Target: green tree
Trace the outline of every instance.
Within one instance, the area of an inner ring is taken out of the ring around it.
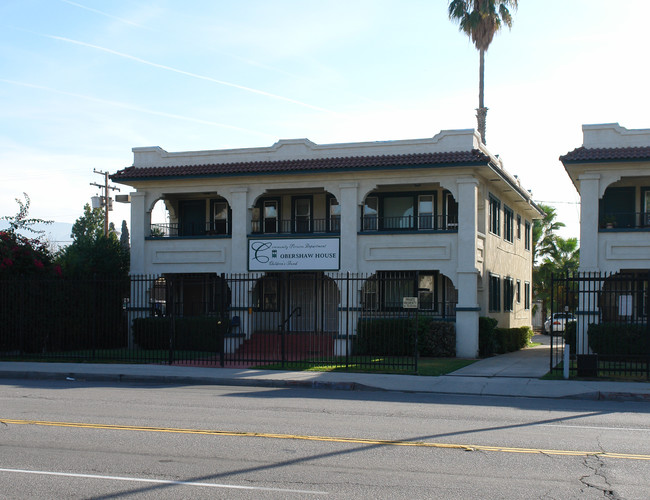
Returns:
[[[512,16],[510,10],[516,10],[518,6],[518,0],[450,0],[448,8],[448,14],[450,19],[459,25],[459,30],[469,36],[479,53],[480,60],[479,67],[479,105],[477,112],[478,131],[484,144],[486,143],[486,121],[487,109],[484,103],[484,83],[485,53],[488,49],[496,33],[500,31],[504,24],[510,29],[512,25]]]
[[[539,207],[546,213],[542,219],[534,221],[533,230],[533,256],[534,260],[533,277],[533,292],[536,299],[542,302],[542,313],[545,318],[551,305],[552,289],[552,277],[574,273],[578,270],[579,262],[579,251],[577,238],[571,238],[565,239],[557,235],[557,231],[566,225],[558,220],[555,208],[540,203]],[[563,302],[567,305],[574,306],[575,298],[565,290],[555,289],[555,297],[564,296]]]
[[[566,225],[557,220],[557,214],[555,208],[548,205],[540,204],[538,206],[545,214],[543,218],[535,220],[533,224],[533,262],[537,262],[538,258],[542,258],[546,255],[551,254],[554,250],[556,245],[557,231]]]
[[[71,236],[75,242],[87,239],[92,240],[96,240],[100,237],[104,236],[104,210],[101,208],[93,208],[88,204],[84,204],[84,214],[77,219],[73,225],[71,232]]]
[[[73,239],[73,243],[61,251],[57,258],[66,276],[81,278],[99,276],[119,278],[128,276],[130,259],[129,250],[123,247],[114,231],[109,232],[108,236],[104,236],[104,214],[102,209],[91,209],[89,204],[85,204],[83,215],[77,219],[73,225],[71,235]]]
[[[129,231],[127,225],[126,220],[123,220],[122,222],[120,238],[120,243],[125,249],[129,250],[130,248],[130,244]]]

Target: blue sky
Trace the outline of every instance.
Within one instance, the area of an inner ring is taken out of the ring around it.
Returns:
[[[3,0],[0,6],[0,215],[12,215],[18,210],[14,199],[26,191],[32,200],[31,216],[71,223],[82,214],[83,206],[98,191],[88,184],[103,181],[92,169],[114,172],[132,164],[132,147],[157,145],[169,151],[268,146],[280,139],[307,137],[318,144],[431,137],[443,129],[475,128],[478,96],[478,52],[447,18],[447,0],[276,0],[272,1],[178,0]],[[648,0],[521,0],[512,30],[497,35],[486,57],[487,145],[533,194],[535,200],[554,205],[567,227],[562,236],[578,236],[578,195],[557,157],[582,144],[581,124],[618,122],[628,128],[650,128],[646,21],[650,16]],[[117,205],[110,218],[118,227],[129,218],[128,205]]]

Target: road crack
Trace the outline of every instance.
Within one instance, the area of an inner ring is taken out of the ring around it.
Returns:
[[[581,477],[580,476],[580,481],[585,487],[602,492],[604,498],[618,500],[622,499],[614,491],[605,473],[605,464],[601,456],[597,454],[586,456],[583,460],[583,465],[591,472]]]

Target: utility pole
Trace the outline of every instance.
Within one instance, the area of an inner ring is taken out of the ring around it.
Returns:
[[[101,197],[101,201],[100,206],[105,209],[104,214],[104,233],[105,237],[108,237],[109,227],[109,217],[108,213],[112,208],[112,200],[109,196],[109,190],[120,191],[120,189],[114,186],[109,186],[108,181],[109,172],[104,172],[94,169],[94,173],[104,176],[104,184],[90,183],[90,185],[98,187],[103,190],[103,194]],[[94,205],[93,208],[97,208]]]

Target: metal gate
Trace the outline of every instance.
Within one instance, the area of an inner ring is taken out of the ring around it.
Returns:
[[[587,377],[625,377],[633,379],[650,379],[650,323],[647,318],[650,307],[649,293],[650,271],[628,271],[616,273],[604,273],[598,272],[578,273],[552,277],[550,304],[544,330],[551,336],[550,369],[560,373],[563,369],[565,349],[569,349],[570,371],[572,375]]]

